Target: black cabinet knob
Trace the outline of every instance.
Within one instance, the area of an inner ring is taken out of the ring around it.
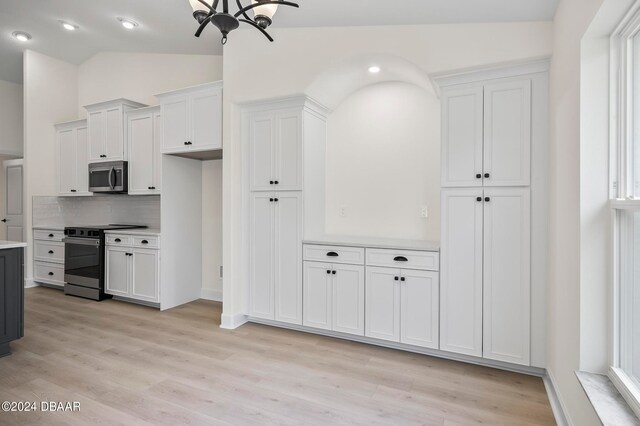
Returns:
[[[478,197],[476,198],[477,202],[482,202],[482,197]]]
[[[49,276],[53,276],[55,274],[53,272],[49,272],[48,274]]]
[[[486,202],[490,202],[491,198],[490,200],[490,197],[485,197],[484,201]]]
[[[270,198],[269,200],[270,202],[274,202],[274,198]]]
[[[54,254],[54,251],[53,250],[49,250],[48,253],[50,254]]]
[[[8,221],[5,217],[5,219],[0,220],[4,223],[6,223]]]
[[[405,277],[401,277],[401,279],[399,279],[403,282],[406,280]]]
[[[482,179],[482,174],[476,174],[476,178],[478,179]]]
[[[484,178],[488,178],[486,179],[490,178],[490,173],[485,173],[484,176]]]
[[[327,270],[326,272],[327,274],[331,274],[331,270]]]
[[[183,145],[188,145],[186,146],[191,145],[192,145],[192,142],[191,141],[187,141],[183,143],[185,144]]]
[[[274,199],[275,202],[279,202],[279,199],[277,198]]]
[[[272,185],[274,184],[274,181],[271,181],[269,182],[271,186]]]
[[[275,185],[279,185],[279,181],[275,180],[277,181],[274,181],[274,183]]]
[[[397,281],[399,280],[399,277],[395,276],[397,277],[394,277],[394,280]]]
[[[338,274],[337,273],[337,271],[333,270],[332,273],[334,275]]]

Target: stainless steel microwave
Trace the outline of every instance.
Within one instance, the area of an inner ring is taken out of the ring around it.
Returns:
[[[89,191],[96,193],[128,193],[128,163],[125,161],[110,162],[94,163],[89,164]]]

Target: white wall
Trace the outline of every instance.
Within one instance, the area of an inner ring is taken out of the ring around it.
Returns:
[[[203,265],[202,284],[204,298],[222,301],[222,279],[220,275],[220,269],[222,265],[222,183],[222,159],[202,162],[202,175],[203,197],[202,201],[203,215]]]
[[[326,230],[328,234],[373,236],[395,238],[439,240],[440,234],[440,100],[432,93],[410,84],[389,82],[368,86],[352,94],[333,111],[328,120],[326,193]],[[422,206],[428,207],[429,219],[420,218]],[[345,216],[341,216],[341,208],[345,208]]]
[[[55,174],[55,134],[53,124],[75,119],[77,115],[78,84],[78,67],[74,65],[28,50],[24,54],[24,186],[25,214],[24,221],[26,242],[32,241],[32,198],[36,195],[56,195]],[[25,260],[26,266],[26,280],[33,279],[33,246],[29,243]]]
[[[237,30],[226,46],[224,65],[225,97],[224,137],[225,165],[223,172],[223,209],[224,301],[223,326],[232,327],[247,310],[248,266],[247,261],[247,210],[244,204],[242,180],[243,172],[238,103],[304,93],[320,75],[356,57],[367,55],[393,56],[413,64],[426,74],[483,65],[550,55],[552,43],[552,23],[520,23],[322,28],[286,29],[272,29],[277,42],[268,45],[254,30]],[[366,68],[360,68],[360,78],[367,78]],[[261,79],[255,79],[256,70],[268,70],[260,73]],[[380,81],[389,81],[381,72]]]
[[[0,155],[9,155],[21,157],[23,153],[23,85],[0,80]]]

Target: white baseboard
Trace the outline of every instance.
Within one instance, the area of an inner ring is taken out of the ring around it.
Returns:
[[[556,422],[558,426],[568,426],[572,424],[568,419],[567,414],[566,416],[567,411],[560,397],[555,385],[555,381],[551,372],[547,369],[547,374],[543,377],[543,381],[550,403]]]
[[[37,283],[32,279],[26,279],[25,282],[25,288],[30,288],[37,287],[40,285]]]
[[[201,291],[201,299],[209,300],[213,301],[222,302],[222,292],[221,290],[217,290],[207,289],[203,288]]]
[[[233,330],[237,328],[248,322],[248,316],[241,313],[233,315],[225,314],[223,313],[221,317],[221,324],[220,328]]]

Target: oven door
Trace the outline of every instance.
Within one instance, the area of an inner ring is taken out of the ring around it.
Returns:
[[[104,254],[104,247],[100,239],[84,238],[68,238],[62,239],[65,244],[65,272],[64,276],[67,283],[80,286],[98,289],[103,288]]]
[[[127,192],[128,188],[127,169],[127,162],[113,162],[109,163],[95,163],[89,165],[89,192],[108,193],[122,193]]]

